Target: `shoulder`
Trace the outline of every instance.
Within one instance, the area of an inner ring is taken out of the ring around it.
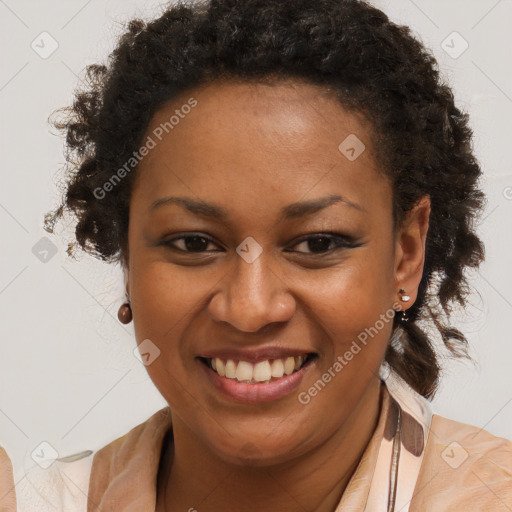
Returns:
[[[127,469],[131,469],[130,476],[134,477],[137,469],[144,465],[145,449],[153,445],[155,436],[160,431],[164,432],[170,421],[170,409],[166,407],[132,429],[126,434],[95,450],[88,450],[55,459],[50,459],[41,465],[35,464],[28,469],[23,469],[19,474],[14,471],[11,461],[5,450],[0,445],[0,512],[86,512],[88,508],[88,500],[94,503],[91,494],[99,498],[120,474],[127,475]]]
[[[412,510],[433,511],[463,511],[467,510],[482,511],[492,510],[496,512],[510,510],[512,506],[512,441],[495,436],[480,428],[434,415],[432,422],[423,462],[412,503]]]
[[[171,426],[171,413],[169,407],[165,407],[154,414],[143,423],[138,425],[123,436],[113,441],[98,451],[94,457],[89,487],[89,500],[97,506],[94,510],[112,509],[123,503],[131,503],[134,509],[147,510],[154,508],[156,495],[156,481],[161,455],[163,441]]]
[[[4,450],[0,449],[0,492],[6,492],[6,497],[0,496],[1,511],[10,512],[53,512],[58,511],[85,512],[87,507],[86,499],[93,452],[89,450],[52,460],[47,460],[41,465],[35,464],[17,476],[14,484],[14,476],[11,462]],[[4,488],[9,485],[9,489]]]

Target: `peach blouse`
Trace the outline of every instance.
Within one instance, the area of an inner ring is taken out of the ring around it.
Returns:
[[[496,437],[481,429],[431,414],[429,402],[415,392],[393,372],[383,382],[381,408],[377,426],[355,472],[349,482],[335,512],[368,511],[425,512],[512,511],[512,442]],[[0,447],[0,512],[154,512],[156,504],[156,489],[158,469],[165,435],[172,428],[170,408],[165,407],[123,436],[94,452],[88,451],[55,460],[47,470],[36,466],[14,480],[12,464],[5,450]]]

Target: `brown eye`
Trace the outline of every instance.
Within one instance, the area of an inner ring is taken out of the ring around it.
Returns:
[[[184,252],[195,253],[204,252],[208,251],[208,245],[216,245],[211,239],[205,236],[197,234],[193,234],[195,235],[182,236],[167,240],[163,241],[160,245],[168,246],[178,251]]]
[[[333,234],[319,233],[305,238],[293,247],[300,247],[301,245],[307,249],[306,251],[297,250],[296,252],[307,254],[321,254],[334,251],[341,248],[347,248],[355,246],[354,242],[348,237],[338,234]]]

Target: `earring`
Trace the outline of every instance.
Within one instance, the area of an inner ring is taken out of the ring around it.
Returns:
[[[401,301],[406,302],[407,302],[412,298],[408,295],[405,295],[405,292],[406,293],[404,289],[400,289],[399,292],[399,293],[403,294],[401,297]],[[406,312],[405,310],[402,310],[402,314],[400,318],[401,321],[403,322],[407,322],[409,318],[407,317]]]
[[[120,307],[118,311],[118,318],[121,323],[126,324],[130,323],[132,319],[132,312],[130,303],[129,301],[124,303],[120,306]]]

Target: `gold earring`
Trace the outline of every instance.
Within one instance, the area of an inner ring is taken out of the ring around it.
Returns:
[[[412,298],[408,295],[405,295],[405,292],[406,293],[404,289],[400,289],[399,292],[399,293],[403,294],[400,298],[402,302],[407,302]],[[402,310],[402,313],[400,319],[403,322],[407,322],[409,318],[407,317],[406,312],[405,310]]]

